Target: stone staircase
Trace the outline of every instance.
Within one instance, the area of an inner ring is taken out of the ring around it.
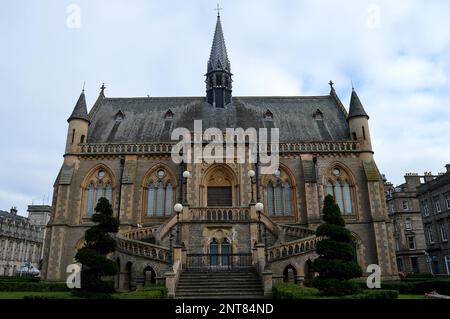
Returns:
[[[237,298],[264,298],[264,292],[261,280],[255,270],[248,270],[244,272],[231,271],[217,272],[183,272],[180,276],[175,295],[176,298],[187,299],[192,299],[213,298],[217,299],[222,298],[228,299]]]

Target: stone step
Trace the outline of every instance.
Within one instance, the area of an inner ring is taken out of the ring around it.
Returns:
[[[181,293],[176,294],[177,299],[178,298],[231,298],[245,298],[248,296],[252,296],[255,298],[263,298],[264,296],[263,292],[258,293],[254,293],[244,292],[240,293],[236,292],[237,293],[223,292],[197,292],[194,294],[189,293],[185,294]]]
[[[257,280],[251,280],[253,281],[241,282],[211,282],[206,281],[202,282],[190,281],[181,281],[178,283],[178,287],[185,286],[196,286],[201,287],[206,286],[225,286],[223,287],[230,286],[258,286],[262,284],[261,281]]]

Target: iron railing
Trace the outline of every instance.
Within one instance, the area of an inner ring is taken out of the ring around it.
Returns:
[[[203,271],[207,272],[222,271],[237,271],[241,270],[244,271],[252,268],[252,253],[237,253],[233,254],[186,254],[186,269],[189,271]]]

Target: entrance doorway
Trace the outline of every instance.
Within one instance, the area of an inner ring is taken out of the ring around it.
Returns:
[[[207,203],[208,207],[231,207],[232,205],[232,187],[230,186],[208,186],[207,191]]]

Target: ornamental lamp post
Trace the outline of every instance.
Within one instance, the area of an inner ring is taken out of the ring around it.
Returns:
[[[177,216],[177,221],[176,238],[176,244],[179,245],[180,243],[180,230],[179,219],[179,215],[182,211],[183,209],[183,205],[179,203],[176,203],[174,206],[174,211],[176,212]]]
[[[190,178],[191,175],[189,171],[188,170],[184,170],[182,174],[183,180],[183,187],[184,191],[183,198],[183,204],[187,204],[187,179]]]
[[[255,206],[256,211],[258,214],[258,242],[261,243],[261,212],[263,211],[264,207],[264,206],[261,202],[257,202]]]
[[[254,180],[255,174],[256,174],[254,170],[249,170],[247,175],[250,179],[251,187],[251,204],[255,203],[254,202],[254,197],[253,184],[257,183]]]

